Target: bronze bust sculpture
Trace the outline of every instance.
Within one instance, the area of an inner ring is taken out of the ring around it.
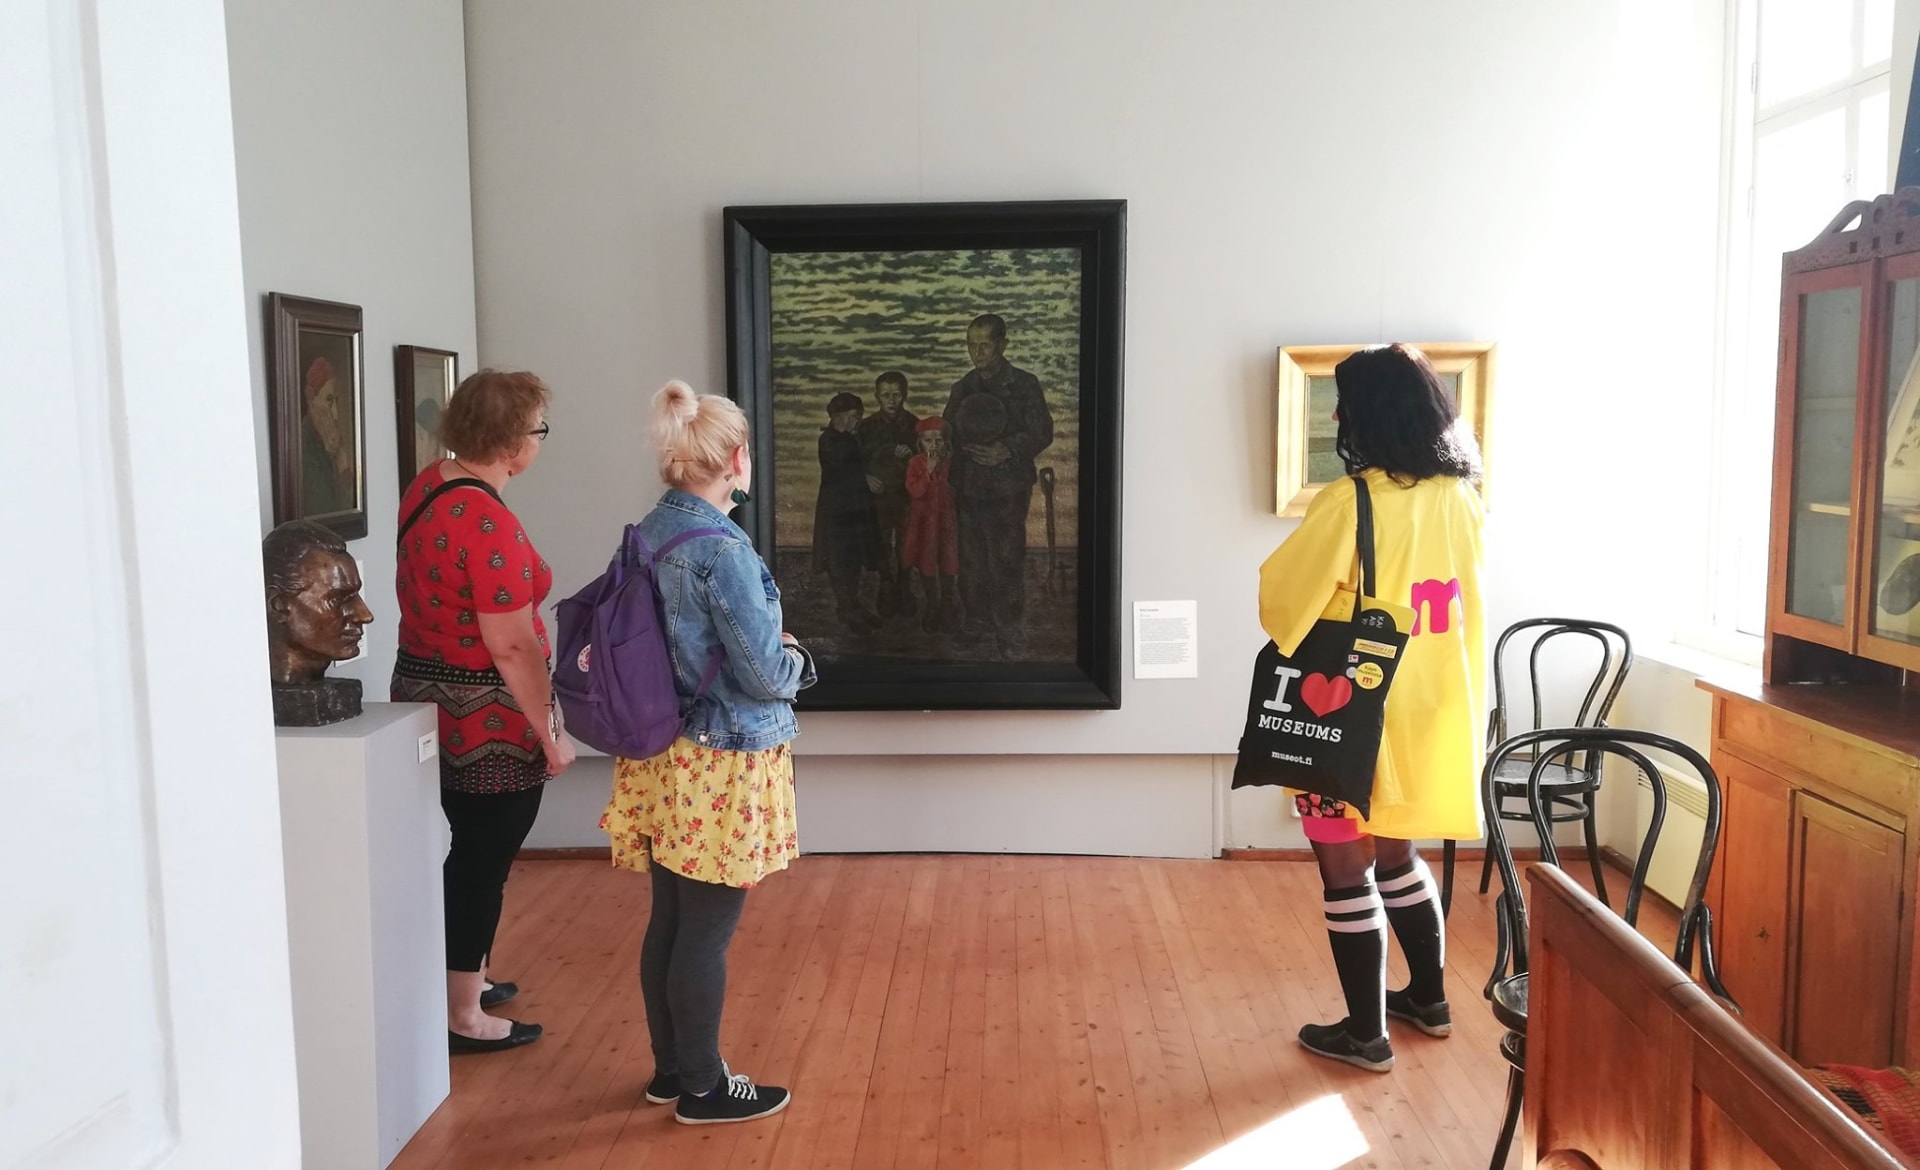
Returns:
[[[374,619],[360,593],[362,584],[356,563],[339,535],[311,521],[292,521],[274,528],[263,541],[270,665],[275,723],[281,726],[321,726],[360,715],[362,686],[358,680],[325,678],[329,664],[357,656],[365,625]]]

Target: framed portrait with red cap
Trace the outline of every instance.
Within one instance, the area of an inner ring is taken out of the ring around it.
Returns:
[[[1109,709],[1121,704],[1119,569],[1125,202],[1105,201],[737,207],[724,211],[730,394],[749,412],[759,470],[754,499],[738,515],[775,571],[788,629],[814,652],[821,680],[798,704],[813,709]]]

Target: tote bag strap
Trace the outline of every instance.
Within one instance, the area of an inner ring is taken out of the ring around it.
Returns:
[[[1376,564],[1374,544],[1374,514],[1368,485],[1363,475],[1353,475],[1352,479],[1356,490],[1356,554],[1361,568],[1360,595],[1356,602],[1353,618],[1357,624],[1361,613],[1360,599],[1376,596]]]

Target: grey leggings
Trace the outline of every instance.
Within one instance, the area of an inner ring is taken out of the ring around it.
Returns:
[[[655,862],[651,863],[652,909],[641,952],[640,977],[656,1071],[679,1074],[683,1092],[704,1093],[718,1085],[722,1067],[718,1046],[727,970],[727,951],[744,906],[747,890],[681,877]]]

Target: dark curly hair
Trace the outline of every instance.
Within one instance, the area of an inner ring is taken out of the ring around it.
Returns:
[[[1338,396],[1336,449],[1350,475],[1377,468],[1404,487],[1442,475],[1477,481],[1481,473],[1479,450],[1473,436],[1459,424],[1458,409],[1429,359],[1414,346],[1395,344],[1362,349],[1340,362],[1334,372]]]

